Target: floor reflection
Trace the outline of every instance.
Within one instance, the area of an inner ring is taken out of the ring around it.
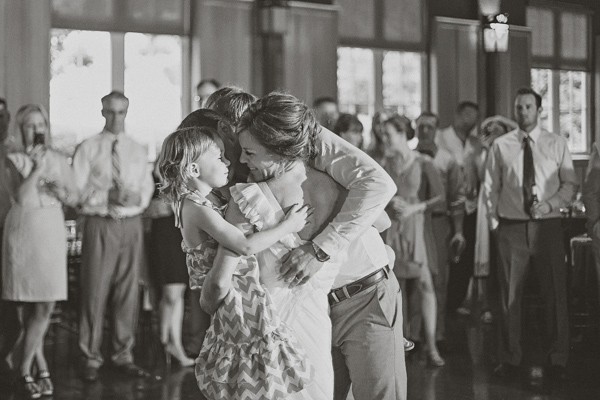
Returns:
[[[499,379],[491,374],[494,364],[494,327],[468,318],[451,317],[448,322],[449,337],[443,352],[447,362],[446,367],[438,368],[428,366],[422,351],[416,350],[407,356],[408,384],[408,400],[498,400],[502,399],[521,400],[600,400],[600,348],[597,331],[576,332],[577,343],[573,348],[568,367],[571,378],[566,384],[535,378],[536,373],[535,356],[525,361],[522,373],[514,379]],[[119,375],[106,366],[100,370],[100,379],[91,385],[79,379],[80,370],[76,336],[73,331],[54,326],[49,332],[46,353],[51,361],[51,370],[56,389],[53,399],[68,400],[172,400],[203,399],[197,387],[193,368],[166,367],[152,342],[152,338],[140,342],[135,351],[136,360],[153,373],[153,379],[129,379]],[[535,336],[540,330],[534,328],[524,331],[524,340],[528,343],[538,340]],[[0,400],[17,400],[19,396],[0,387]]]

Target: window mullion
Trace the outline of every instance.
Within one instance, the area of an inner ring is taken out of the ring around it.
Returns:
[[[553,133],[561,134],[560,129],[560,72],[557,70],[551,70],[550,73],[551,78],[552,92],[550,97],[552,102],[551,126],[550,128]]]
[[[384,110],[383,99],[383,50],[374,50],[374,57],[375,87],[375,110],[368,110],[372,114],[377,110]]]
[[[119,32],[110,32],[111,39],[112,73],[112,90],[124,91],[125,50],[125,42],[124,44],[125,33]]]

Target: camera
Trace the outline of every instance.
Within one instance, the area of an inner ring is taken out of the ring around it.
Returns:
[[[45,134],[43,133],[35,133],[33,139],[33,145],[44,145],[45,143]]]

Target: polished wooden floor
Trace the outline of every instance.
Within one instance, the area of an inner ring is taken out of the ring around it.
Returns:
[[[570,377],[567,382],[552,382],[547,379],[529,379],[530,371],[537,363],[535,353],[540,340],[536,324],[526,326],[526,335],[524,339],[527,349],[522,374],[514,379],[501,379],[493,376],[493,326],[483,324],[475,318],[449,317],[449,338],[444,349],[447,365],[441,368],[428,367],[418,349],[410,353],[407,358],[409,400],[441,400],[450,399],[503,400],[573,400],[600,399],[600,351],[598,331],[592,328],[573,330],[572,349],[568,369]],[[136,356],[139,363],[153,372],[153,379],[131,379],[120,376],[108,368],[101,369],[100,379],[94,383],[85,383],[79,378],[80,368],[76,336],[72,328],[57,322],[50,329],[47,340],[46,353],[51,363],[51,370],[56,388],[54,399],[74,400],[78,399],[95,400],[157,400],[202,399],[196,385],[193,368],[166,367],[150,329],[142,329],[138,337]],[[0,399],[20,399],[19,395],[6,388],[0,388]]]

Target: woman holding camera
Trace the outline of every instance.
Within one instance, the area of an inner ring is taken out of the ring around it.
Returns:
[[[47,112],[42,106],[30,104],[20,108],[16,115],[16,123],[23,142],[24,152],[13,153],[8,156],[21,175],[21,182],[4,225],[3,244],[2,295],[4,300],[16,302],[23,326],[22,354],[17,358],[20,362],[18,373],[22,376],[21,388],[26,398],[35,399],[54,392],[43,350],[44,339],[56,301],[67,300],[67,266],[66,231],[64,225],[63,203],[75,204],[77,195],[73,185],[72,171],[66,157],[46,145],[50,135]],[[37,372],[37,381],[31,376],[34,359]]]

